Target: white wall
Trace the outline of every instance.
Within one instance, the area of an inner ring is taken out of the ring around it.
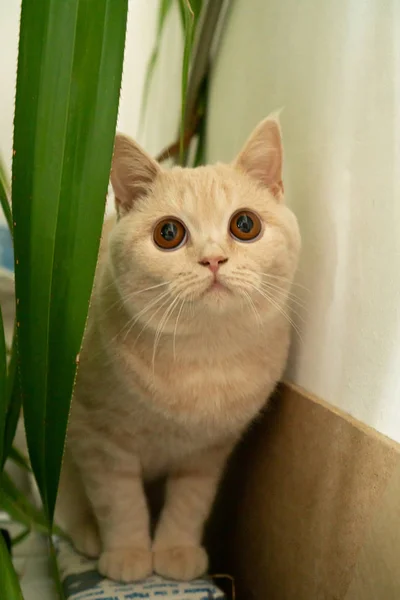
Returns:
[[[400,442],[400,3],[396,0],[339,0],[332,2],[309,0],[237,0],[233,4],[214,71],[208,132],[208,156],[210,160],[231,159],[257,121],[277,107],[285,106],[282,116],[286,153],[286,184],[288,200],[299,218],[304,245],[298,280],[310,293],[296,287],[296,292],[306,303],[306,310],[295,316],[302,340],[295,337],[287,378]]]
[[[178,131],[180,104],[181,63],[183,50],[183,41],[178,6],[175,1],[168,15],[161,43],[158,61],[154,72],[143,123],[139,122],[145,73],[154,42],[157,23],[159,0],[129,0],[129,13],[123,77],[118,124],[118,129],[136,138],[152,155],[156,155],[165,147],[175,141]]]

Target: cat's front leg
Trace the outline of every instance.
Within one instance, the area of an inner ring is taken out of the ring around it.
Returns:
[[[205,573],[208,567],[208,559],[206,551],[202,546],[202,541],[204,524],[210,512],[222,470],[232,447],[226,447],[207,450],[184,462],[170,474],[167,484],[165,505],[158,524],[153,545],[153,562],[155,572],[167,578],[189,581]]]
[[[98,524],[102,546],[102,552],[99,559],[98,568],[100,573],[114,580],[125,582],[137,581],[146,578],[153,571],[149,518],[148,510],[144,492],[139,461],[136,457],[132,457],[129,463],[110,465],[100,463],[85,473],[85,488]]]

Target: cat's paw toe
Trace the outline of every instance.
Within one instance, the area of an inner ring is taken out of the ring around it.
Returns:
[[[151,575],[153,566],[152,563],[152,554],[150,550],[143,548],[119,548],[103,552],[100,557],[98,565],[99,572],[106,577],[117,581],[127,583],[141,580]]]
[[[208,559],[206,551],[201,547],[192,546],[194,547],[176,547],[165,549],[156,549],[153,555],[154,567],[154,571],[158,574],[169,579],[189,581],[202,575],[207,571],[208,565]]]
[[[70,535],[73,543],[78,552],[90,558],[99,558],[101,551],[101,543],[99,534],[95,524],[86,522],[78,525],[74,528]]]

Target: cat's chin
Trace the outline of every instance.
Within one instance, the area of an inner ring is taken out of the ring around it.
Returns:
[[[214,281],[209,287],[206,291],[207,294],[219,294],[217,295],[226,294],[231,294],[232,292],[222,283],[218,281]]]
[[[229,311],[229,307],[231,307],[232,303],[236,304],[233,291],[221,282],[214,282],[201,294],[200,301],[201,303],[213,312],[221,313],[222,312]]]
[[[232,290],[223,283],[219,281],[214,281],[201,293],[200,298],[209,301],[222,300],[226,299],[230,296],[232,296]]]

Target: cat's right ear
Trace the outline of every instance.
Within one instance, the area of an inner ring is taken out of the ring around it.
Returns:
[[[255,129],[246,143],[236,160],[235,166],[248,175],[260,185],[267,188],[278,201],[282,201],[284,190],[282,179],[283,159],[283,154],[281,134],[279,119],[279,111],[272,114],[261,122]]]
[[[155,180],[161,171],[159,164],[152,158],[133,140],[127,136],[118,133],[115,138],[114,151],[111,172],[111,182],[113,187],[118,215],[122,216],[131,210],[136,200],[140,197],[147,195]]]

